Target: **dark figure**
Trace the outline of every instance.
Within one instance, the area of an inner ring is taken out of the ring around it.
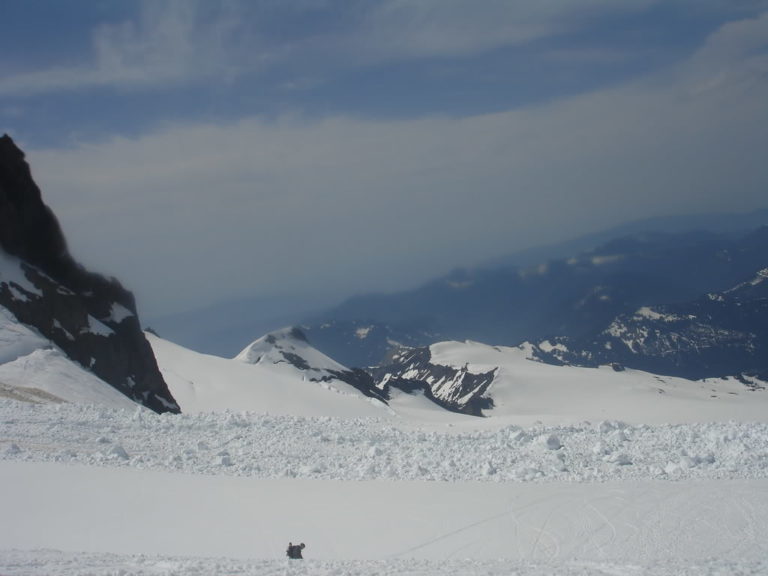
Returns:
[[[293,559],[303,559],[302,551],[305,547],[305,543],[301,543],[297,545],[293,545],[290,541],[288,547],[286,551],[288,558]]]

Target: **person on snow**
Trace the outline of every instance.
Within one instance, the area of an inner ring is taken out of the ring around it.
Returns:
[[[288,558],[293,559],[303,559],[302,551],[305,547],[305,543],[301,543],[297,545],[293,545],[290,541],[288,547],[286,551]]]

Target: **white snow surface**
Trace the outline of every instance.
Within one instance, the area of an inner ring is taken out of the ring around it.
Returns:
[[[415,574],[430,576],[441,574],[768,574],[768,424],[734,422],[667,426],[632,426],[610,421],[572,426],[441,432],[395,427],[389,420],[235,414],[158,415],[141,408],[126,410],[74,404],[40,405],[0,399],[0,574],[85,574]],[[287,541],[306,541],[305,562],[297,564],[283,558]]]
[[[353,387],[341,381],[315,382],[308,379],[315,371],[302,371],[281,359],[264,339],[257,340],[235,359],[228,359],[197,353],[147,333],[165,381],[184,413],[232,410],[245,410],[273,414],[288,414],[304,416],[328,416],[345,417],[378,416],[388,412],[387,406],[378,401],[369,399]],[[300,353],[322,363],[320,352],[305,345]],[[325,357],[329,361],[321,366],[326,369],[334,365],[343,371],[344,367]],[[313,349],[318,357],[312,357]]]
[[[14,315],[4,307],[0,305],[0,365],[11,362],[36,350],[50,346],[49,341],[44,338],[32,329],[17,322]]]
[[[233,575],[314,574],[443,575],[768,574],[768,414],[765,391],[750,391],[734,381],[693,382],[628,371],[560,368],[529,361],[526,350],[498,348],[472,343],[445,343],[432,347],[433,361],[483,371],[498,366],[500,375],[491,386],[496,406],[485,419],[444,412],[420,395],[396,393],[388,408],[340,382],[310,382],[304,372],[287,363],[247,362],[201,355],[149,335],[160,366],[184,413],[159,415],[130,403],[118,406],[100,393],[111,387],[56,364],[58,352],[6,320],[8,340],[25,354],[0,366],[0,371],[17,365],[16,399],[36,375],[45,374],[49,393],[62,397],[71,388],[67,404],[29,393],[25,402],[0,397],[0,575]],[[307,543],[304,561],[288,561],[283,554],[288,541]]]
[[[765,421],[768,417],[768,393],[764,390],[752,390],[734,378],[694,381],[628,369],[618,373],[608,366],[589,368],[550,365],[531,360],[529,347],[497,347],[470,341],[439,343],[431,346],[432,363],[460,368],[466,366],[470,372],[479,373],[498,368],[494,381],[487,392],[494,399],[494,408],[483,412],[491,419],[520,424],[577,422],[584,420],[616,419],[628,422],[651,424],[712,421],[716,420]]]
[[[268,364],[286,363],[286,359],[281,353],[285,352],[295,354],[307,362],[312,371],[334,370],[339,371],[347,370],[347,368],[311,346],[306,340],[296,337],[292,332],[293,328],[285,328],[264,336],[253,342],[237,355],[236,359],[246,363],[255,364],[263,363]]]

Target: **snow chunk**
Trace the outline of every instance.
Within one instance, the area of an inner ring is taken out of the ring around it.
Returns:
[[[109,449],[108,456],[113,459],[122,460],[129,460],[129,456],[127,452],[122,445],[116,444]]]

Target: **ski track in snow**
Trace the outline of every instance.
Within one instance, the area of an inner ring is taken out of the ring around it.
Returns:
[[[292,417],[236,413],[214,413],[191,415],[158,415],[139,407],[135,411],[76,404],[38,405],[0,399],[0,460],[41,461],[183,472],[194,474],[219,474],[265,478],[300,478],[330,480],[398,480],[520,482],[574,481],[595,482],[619,480],[768,479],[768,423],[710,423],[651,426],[609,421],[562,426],[506,427],[494,431],[440,432],[396,427],[391,420]]]

